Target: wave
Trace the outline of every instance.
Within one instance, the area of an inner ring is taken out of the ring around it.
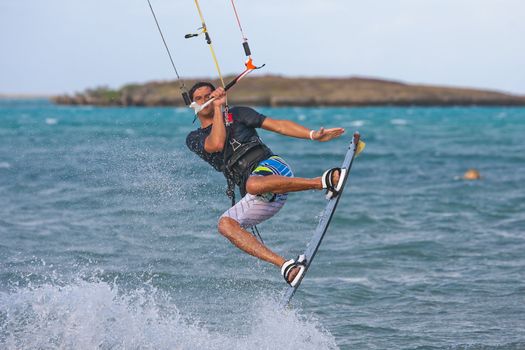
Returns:
[[[408,124],[408,120],[399,118],[398,119],[394,119],[390,120],[390,123],[393,125],[403,126]]]
[[[357,120],[350,122],[350,125],[353,127],[361,127],[365,125],[365,121],[363,120]]]
[[[256,299],[244,315],[247,320],[242,320],[244,331],[237,329],[216,330],[204,320],[196,320],[182,314],[167,294],[146,286],[142,289],[124,292],[114,285],[104,282],[79,281],[65,286],[47,285],[36,287],[27,287],[9,292],[0,292],[0,347],[4,349],[37,348],[41,349],[58,348],[86,349],[90,348],[109,349],[277,349],[291,348],[312,349],[337,349],[334,337],[322,329],[317,321],[300,317],[296,312],[279,310],[277,302],[263,298]]]

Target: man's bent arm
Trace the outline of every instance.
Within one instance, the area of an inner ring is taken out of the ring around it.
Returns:
[[[223,150],[226,138],[226,129],[223,121],[223,117],[222,110],[220,106],[214,106],[214,114],[212,128],[211,132],[205,140],[204,148],[206,152],[211,153],[219,152]]]

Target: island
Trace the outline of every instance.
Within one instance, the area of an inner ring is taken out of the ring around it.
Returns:
[[[410,84],[396,81],[359,77],[338,78],[320,77],[286,77],[274,75],[259,76],[253,74],[240,81],[229,92],[229,104],[236,104],[277,107],[282,106],[475,106],[525,106],[525,96],[496,91],[478,89]],[[80,93],[51,97],[56,104],[108,106],[184,106],[178,81],[154,81],[142,84],[130,84],[117,89],[101,87],[86,90]],[[188,89],[197,81],[205,81],[209,79],[187,79],[184,83]],[[219,86],[217,79],[210,79],[215,85]],[[225,83],[234,77],[225,77]]]

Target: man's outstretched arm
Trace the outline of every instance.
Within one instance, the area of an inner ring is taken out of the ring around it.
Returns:
[[[261,126],[263,129],[278,133],[287,136],[306,139],[311,139],[323,142],[336,138],[342,135],[346,131],[342,128],[332,128],[326,129],[322,127],[318,130],[312,130],[292,121],[286,120],[278,120],[266,117]]]

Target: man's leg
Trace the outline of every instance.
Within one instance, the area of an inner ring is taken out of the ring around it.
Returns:
[[[233,219],[228,217],[222,217],[219,221],[218,229],[220,233],[231,241],[238,248],[251,255],[280,267],[283,265],[286,260],[282,257],[272,251],[267,247],[256,239],[257,238],[241,227],[239,223]]]
[[[287,176],[277,175],[268,175],[264,176],[249,176],[246,187],[249,194],[233,207],[228,210],[219,220],[218,229],[221,234],[227,238],[237,247],[247,253],[260,259],[271,263],[280,268],[287,261],[271,250],[258,240],[241,226],[240,221],[246,226],[250,226],[258,222],[263,221],[274,215],[284,205],[284,201],[279,205],[275,202],[262,204],[256,200],[258,194],[262,194],[270,192],[280,194],[315,189],[322,190],[322,182],[321,177],[311,179],[305,178],[295,178]],[[290,271],[288,278],[288,282],[293,281],[300,269],[296,267]],[[339,182],[339,174],[334,171],[333,178],[333,183]],[[255,219],[256,222],[249,221]],[[258,204],[253,205],[256,201]]]
[[[262,260],[266,261],[280,268],[286,261],[285,259],[274,252],[260,242],[251,234],[240,226],[238,222],[228,217],[220,217],[218,228],[220,233],[227,238],[237,247],[247,253]],[[288,276],[288,282],[292,282],[300,270],[298,267],[294,267],[290,272]]]
[[[314,189],[321,190],[322,188],[322,182],[320,177],[310,179],[306,178],[289,177],[277,175],[270,175],[266,176],[250,176],[247,182],[246,187],[247,192],[254,195],[257,195],[270,192],[278,194]],[[339,180],[339,173],[334,172],[333,177],[333,181],[336,185]]]

